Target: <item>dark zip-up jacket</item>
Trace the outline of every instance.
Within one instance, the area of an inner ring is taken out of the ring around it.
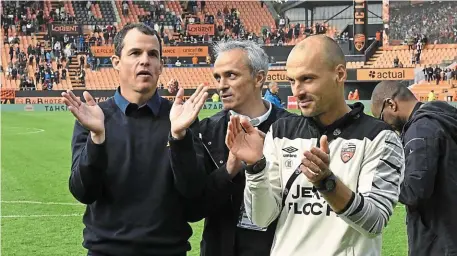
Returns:
[[[229,151],[225,144],[226,131],[231,112],[224,110],[209,118],[200,121],[200,138],[205,148],[204,153],[199,153],[192,147],[171,148],[172,167],[177,172],[184,168],[190,173],[199,170],[190,170],[194,168],[200,169],[204,168],[208,172],[207,185],[201,197],[192,204],[189,211],[193,213],[192,222],[206,218],[205,226],[201,243],[201,256],[268,256],[272,245],[276,224],[274,223],[268,227],[267,231],[256,231],[237,227],[242,203],[245,183],[244,171],[242,171],[232,180],[227,172],[226,167]],[[272,110],[267,120],[258,126],[258,129],[266,133],[270,127],[277,119],[293,115],[285,110],[280,109],[273,105]],[[204,155],[204,165],[197,166],[188,164],[199,162],[195,160],[196,154]]]
[[[406,205],[407,213],[407,228],[409,248],[409,256],[425,256],[440,255],[444,256],[457,255],[457,121],[457,109],[445,102],[436,101],[423,104],[418,102],[409,120],[403,129],[402,136],[405,152],[406,164],[404,181],[401,186],[400,202]]]

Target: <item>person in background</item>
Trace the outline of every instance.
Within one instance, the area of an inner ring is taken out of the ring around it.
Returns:
[[[218,93],[216,92],[211,96],[213,97],[211,97],[213,102],[219,102],[220,98]]]
[[[428,95],[428,99],[429,103],[430,101],[434,101],[436,98],[434,91],[435,90],[431,90]]]
[[[278,84],[275,82],[270,82],[268,88],[265,93],[264,98],[266,100],[270,102],[276,106],[277,107],[281,108],[283,107],[281,101],[281,100],[278,95],[279,89]]]
[[[348,95],[348,100],[354,100],[354,94],[351,90]]]
[[[457,174],[456,170],[457,160],[457,109],[444,101],[419,102],[409,89],[394,81],[386,81],[378,84],[375,88],[372,95],[372,109],[373,115],[390,125],[401,134],[405,158],[405,172],[404,179],[400,186],[400,192],[399,201],[406,206],[407,216],[406,220],[409,256],[453,255],[457,254],[457,223],[455,219],[457,215]]]

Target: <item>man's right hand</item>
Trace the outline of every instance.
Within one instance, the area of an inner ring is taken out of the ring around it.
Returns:
[[[226,138],[226,144],[230,151],[236,158],[245,162],[248,164],[253,164],[262,158],[263,152],[263,148],[264,138],[260,132],[255,128],[251,124],[248,119],[244,118],[240,120],[240,116],[231,116],[227,131]]]
[[[90,94],[86,90],[83,94],[84,98],[86,102],[82,102],[79,98],[74,95],[72,91],[67,90],[67,92],[63,92],[62,95],[64,98],[64,102],[68,108],[75,117],[79,122],[83,126],[91,132],[91,138],[95,144],[101,144],[104,142],[105,138],[104,114],[102,110],[98,105]]]

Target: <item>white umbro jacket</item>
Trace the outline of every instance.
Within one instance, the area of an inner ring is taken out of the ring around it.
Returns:
[[[267,160],[267,167],[258,174],[246,174],[245,203],[247,214],[253,223],[262,227],[266,227],[277,218],[279,218],[271,254],[273,256],[289,256],[318,255],[322,256],[347,255],[373,256],[381,254],[381,233],[388,221],[398,200],[400,184],[403,178],[404,166],[404,155],[400,139],[386,124],[364,114],[363,107],[356,104],[350,113],[326,130],[330,141],[330,168],[341,181],[355,193],[353,199],[345,210],[337,215],[330,207],[303,174],[297,171],[296,179],[291,184],[289,191],[285,192],[286,185],[300,163],[305,150],[309,150],[318,143],[321,133],[313,120],[303,117],[291,117],[278,120],[271,128],[265,140],[264,153]],[[282,208],[283,195],[285,200]]]

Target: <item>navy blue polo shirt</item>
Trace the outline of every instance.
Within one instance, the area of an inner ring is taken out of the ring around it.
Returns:
[[[85,226],[83,234],[84,238],[83,246],[93,252],[115,256],[142,255],[183,255],[190,247],[188,240],[193,232],[186,221],[184,205],[187,195],[192,195],[192,186],[182,186],[183,182],[198,183],[198,180],[204,180],[204,176],[193,175],[189,177],[172,171],[169,159],[169,140],[170,125],[169,114],[172,103],[156,94],[142,107],[127,101],[118,90],[112,98],[99,104],[105,115],[105,142],[100,145],[94,144],[87,130],[76,121],[72,142],[72,167],[69,187],[71,192],[76,199],[87,205],[83,220]],[[187,135],[185,140],[192,139]]]

